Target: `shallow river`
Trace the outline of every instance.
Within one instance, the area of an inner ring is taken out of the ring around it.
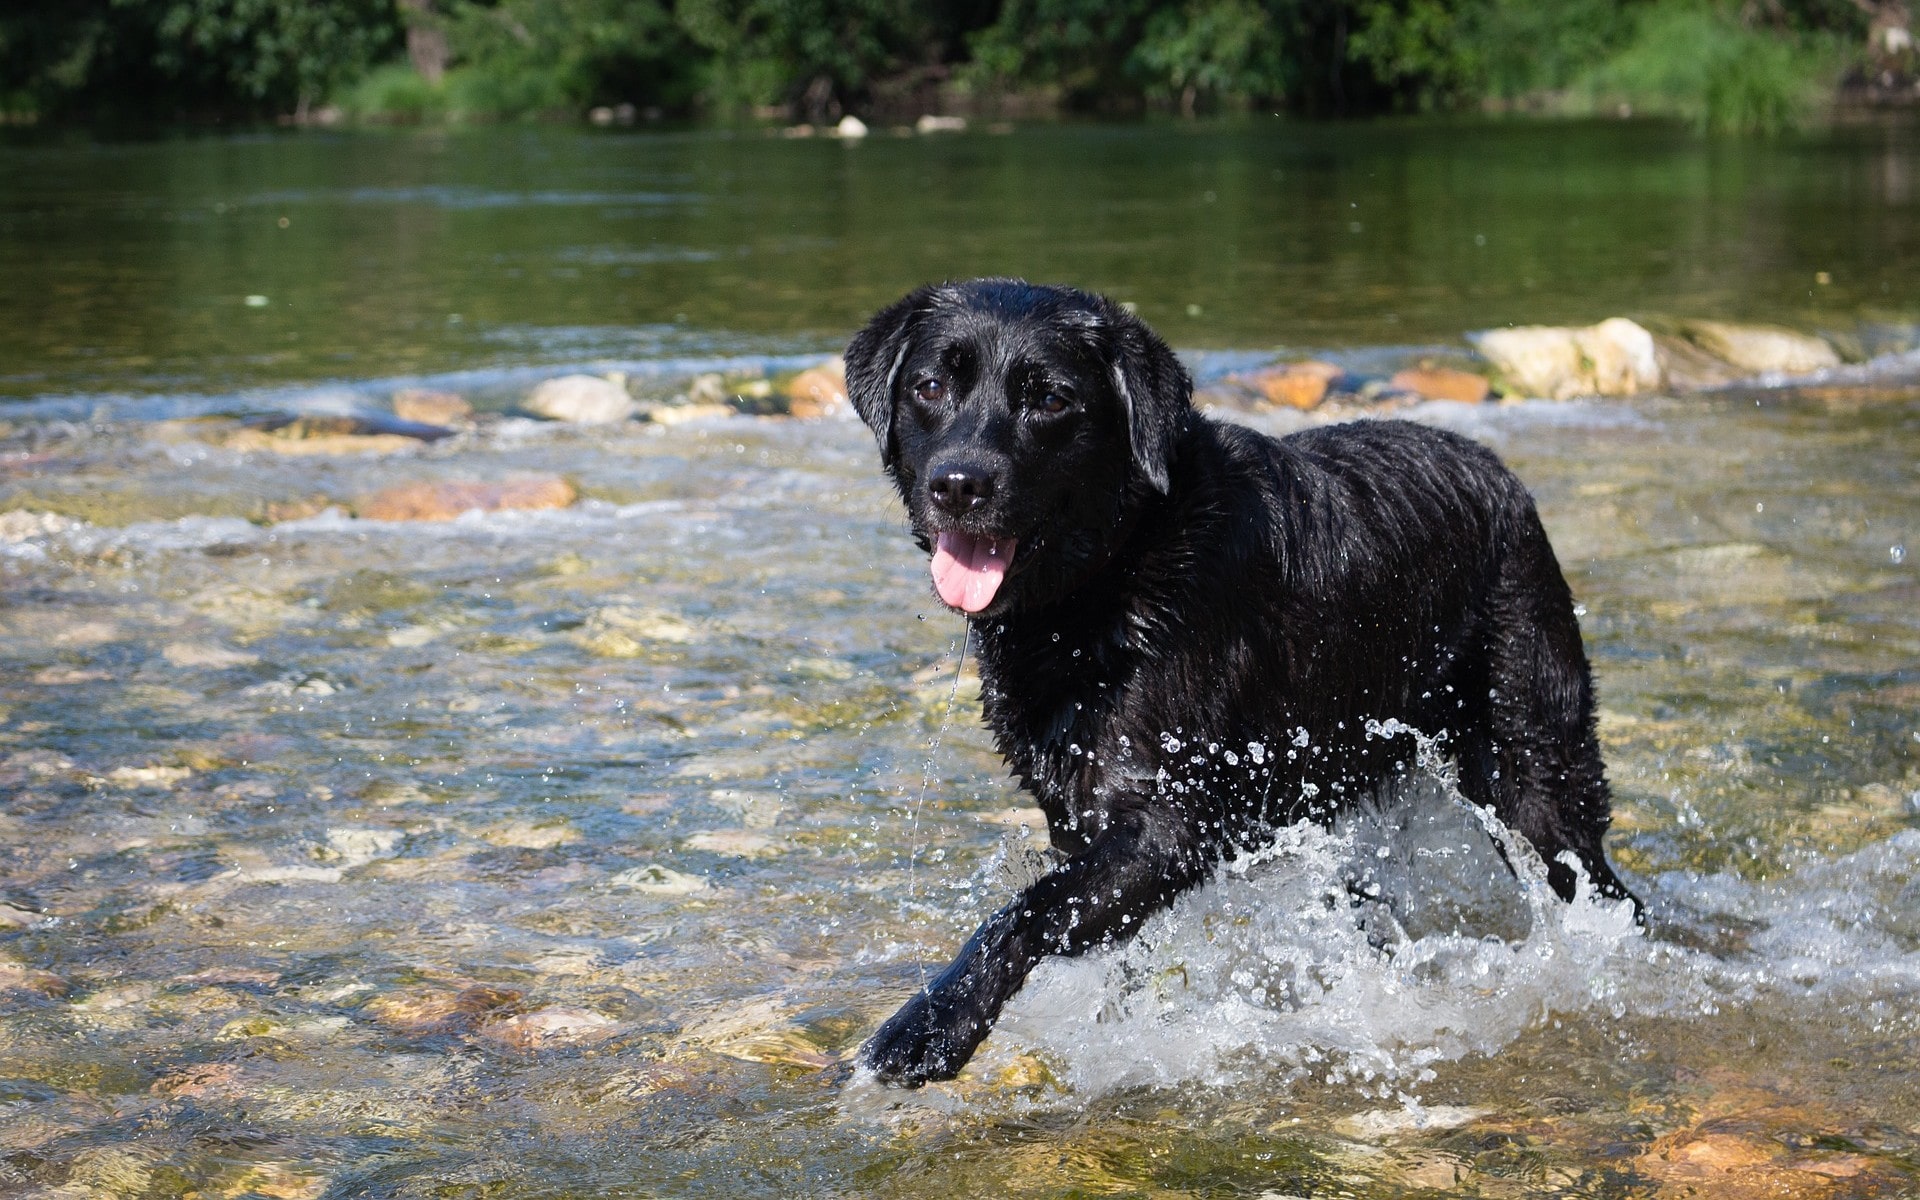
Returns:
[[[1869,126],[1779,143],[1712,143],[1645,126],[1392,126],[1343,129],[1043,129],[850,146],[740,136],[517,133],[202,140],[110,147],[40,141],[1,148],[0,247],[9,265],[0,329],[0,511],[0,579],[0,1196],[904,1196],[1895,1195],[1920,1191],[1920,393],[1912,355],[1821,385],[1606,402],[1420,406],[1402,413],[1482,437],[1530,482],[1583,608],[1618,815],[1610,851],[1654,913],[1651,935],[1605,903],[1562,905],[1491,858],[1479,820],[1433,780],[1400,819],[1294,831],[1153,922],[1127,951],[1044,965],[959,1081],[901,1093],[849,1076],[850,1050],[1043,860],[1044,832],[982,736],[959,621],[939,607],[858,424],[745,417],[591,430],[502,416],[435,446],[383,455],[280,456],[219,446],[217,414],[377,407],[401,384],[454,386],[494,413],[560,368],[620,369],[664,393],[705,368],[748,374],[829,354],[867,310],[926,276],[1015,269],[1125,294],[1210,376],[1288,346],[1388,364],[1494,323],[1669,314],[1773,319],[1833,334],[1856,355],[1910,351],[1918,304],[1910,127]],[[583,496],[572,508],[412,523],[352,519],[341,506],[395,483],[563,475]],[[1400,922],[1369,942],[1341,882],[1359,860],[1392,883]],[[1321,417],[1236,416],[1278,433]]]

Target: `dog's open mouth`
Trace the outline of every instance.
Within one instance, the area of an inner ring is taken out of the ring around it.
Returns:
[[[991,604],[1004,579],[1017,545],[1017,539],[1012,537],[993,537],[949,531],[939,533],[931,563],[931,573],[937,592],[946,604],[969,613],[979,613]]]

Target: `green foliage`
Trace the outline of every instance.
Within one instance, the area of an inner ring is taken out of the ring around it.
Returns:
[[[579,112],[592,105],[628,102],[667,111],[721,113],[772,106],[814,122],[889,105],[909,110],[953,84],[983,99],[1015,90],[1073,107],[1215,109],[1268,103],[1306,112],[1457,108],[1497,101],[1675,114],[1707,128],[1774,129],[1800,119],[1865,33],[1865,14],[1852,0],[1703,0],[933,0],[188,0],[9,0],[0,10],[0,107],[49,113],[280,114],[332,96],[350,113],[379,119],[505,118]],[[432,85],[398,62],[407,24],[442,34],[451,69]]]
[[[1619,54],[1593,70],[1583,81],[1583,89],[1595,102],[1629,104],[1637,111],[1683,117],[1703,129],[1727,131],[1777,131],[1800,122],[1830,88],[1842,59],[1832,37],[1794,31],[1768,32],[1745,27],[1727,11],[1689,0],[1662,0],[1642,12],[1633,41]]]
[[[445,6],[449,37],[459,69],[448,77],[449,108],[457,114],[488,116],[526,115],[555,110],[578,111],[594,103],[627,99],[639,103],[683,104],[690,96],[692,48],[667,6],[654,0],[458,0]]]
[[[970,81],[983,90],[1009,83],[1054,88],[1069,99],[1089,100],[1131,91],[1135,84],[1126,71],[1129,49],[1138,42],[1149,6],[1141,0],[1007,0],[995,21],[972,36]]]
[[[394,51],[399,31],[391,0],[10,0],[0,20],[0,91],[13,106],[51,113],[84,112],[150,116],[197,112],[277,113],[305,106]]]
[[[1250,0],[1189,0],[1179,8],[1162,8],[1151,15],[1128,64],[1133,75],[1143,81],[1148,95],[1162,100],[1178,95],[1183,111],[1192,112],[1199,97],[1234,102],[1285,93],[1286,67],[1280,35],[1269,14]]]
[[[153,64],[166,78],[197,82],[210,93],[229,93],[262,108],[303,106],[321,96],[348,74],[364,71],[377,55],[391,47],[395,30],[391,3],[373,0],[112,0],[112,8],[137,14],[142,23],[150,21],[158,42]]]

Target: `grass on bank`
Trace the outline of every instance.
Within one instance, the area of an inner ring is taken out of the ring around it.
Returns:
[[[576,119],[582,109],[554,72],[519,66],[511,68],[481,65],[454,68],[438,84],[430,82],[404,62],[378,67],[334,97],[333,102],[348,119],[372,123],[427,123],[473,121],[491,122],[543,118]]]
[[[1764,32],[1745,27],[1725,11],[1682,0],[1666,0],[1645,10],[1626,48],[1581,75],[1561,106],[1584,113],[1628,110],[1632,113],[1683,119],[1703,131],[1772,133],[1803,125],[1829,107],[1849,57],[1848,49],[1829,35]]]

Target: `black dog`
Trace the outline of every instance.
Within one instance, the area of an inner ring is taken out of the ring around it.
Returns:
[[[1325,818],[1407,770],[1407,743],[1367,735],[1368,722],[1392,719],[1446,738],[1465,794],[1525,837],[1548,863],[1551,887],[1571,899],[1581,867],[1602,896],[1628,896],[1602,853],[1610,806],[1596,736],[1592,684],[1570,595],[1527,490],[1487,449],[1459,436],[1399,421],[1363,421],[1274,439],[1197,414],[1187,373],[1159,337],[1115,303],[1080,291],[996,278],[920,289],[875,316],[847,347],[848,394],[877,438],[943,602],[968,614],[978,645],[984,709],[998,747],[1045,813],[1053,846],[1071,856],[985,923],[945,971],[874,1034],[861,1055],[882,1080],[912,1084],[957,1074],[1043,954],[1074,954],[1126,937],[1227,855],[1302,817]]]

